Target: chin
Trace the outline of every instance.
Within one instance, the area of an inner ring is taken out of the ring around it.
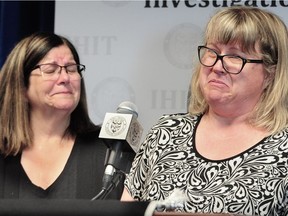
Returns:
[[[66,105],[68,104],[62,105],[55,105],[54,103],[54,107],[56,110],[69,111],[73,111],[74,110],[76,106],[75,105],[71,106],[73,105]]]

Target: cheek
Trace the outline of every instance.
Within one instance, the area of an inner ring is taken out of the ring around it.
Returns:
[[[261,94],[264,89],[264,85],[265,81],[264,77],[262,73],[256,73],[258,72],[254,71],[255,72],[254,74],[250,73],[242,79],[237,82],[236,81],[234,82],[238,84],[239,91],[243,91],[250,94]],[[253,71],[252,69],[250,72],[254,72]]]
[[[33,82],[35,81],[32,79],[30,79],[27,90],[26,91],[26,96],[29,102],[32,100],[36,97],[38,91],[36,90],[38,89],[37,86],[37,82]]]
[[[55,83],[49,82],[38,82],[32,79],[31,79],[29,83],[29,84],[28,88],[26,92],[26,96],[29,102],[30,101],[39,100],[39,98],[44,98],[47,94],[48,96],[50,91],[51,92],[53,88],[54,84]]]
[[[249,88],[251,92],[255,91],[262,92],[264,88],[263,89],[264,84],[264,80],[262,79],[258,79],[256,80],[252,80],[251,82],[251,79],[249,83],[248,81],[246,84],[247,91],[249,91]]]
[[[201,69],[199,73],[199,83],[200,87],[203,87],[208,81],[208,77],[210,73],[211,72],[207,69]]]
[[[26,97],[29,104],[33,106],[33,105],[37,103],[37,101],[39,101],[40,96],[38,91],[37,91],[32,87],[30,86],[26,92]]]
[[[259,88],[263,88],[265,81],[265,73],[262,68],[259,67],[261,66],[255,65],[255,67],[252,67],[250,71],[246,75],[246,80],[247,84],[249,85],[249,84]]]
[[[76,97],[78,102],[79,102],[81,93],[81,83],[82,82],[79,81],[71,83],[73,90],[74,94]]]
[[[80,95],[81,89],[81,81],[75,81],[71,82],[71,85],[75,92],[78,92]]]

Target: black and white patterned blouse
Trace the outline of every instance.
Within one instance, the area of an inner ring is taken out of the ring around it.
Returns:
[[[163,115],[159,121],[151,130],[148,134],[133,162],[131,170],[125,181],[125,185],[133,198],[143,201],[160,200],[164,200],[172,193],[175,188],[182,189],[190,200],[184,204],[184,207],[176,210],[197,213],[226,213],[248,215],[288,215],[288,128],[284,129],[274,136],[268,136],[252,147],[244,152],[233,157],[223,160],[209,160],[200,155],[195,148],[195,131],[202,116],[192,116],[188,114]]]

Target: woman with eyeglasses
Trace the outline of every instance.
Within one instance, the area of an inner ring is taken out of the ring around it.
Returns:
[[[192,76],[189,112],[185,114],[175,114],[162,116],[156,125],[152,127],[135,158],[132,168],[125,181],[125,187],[121,200],[137,200],[154,201],[169,200],[175,191],[181,192],[184,197],[174,195],[174,203],[180,198],[185,201],[181,205],[175,206],[175,211],[214,214],[259,215],[288,215],[288,72],[288,44],[287,29],[283,21],[276,15],[263,9],[248,7],[233,7],[219,10],[208,23],[202,45],[198,47],[199,62]]]
[[[0,187],[0,199],[34,199],[38,198],[57,199],[92,199],[101,191],[105,157],[107,148],[104,142],[98,138],[100,127],[93,124],[88,115],[85,88],[83,76],[86,67],[80,61],[77,51],[70,41],[66,38],[55,34],[43,33],[35,33],[19,42],[8,56],[1,70],[0,77]],[[120,199],[123,187],[120,183],[118,187],[105,198],[109,199]]]

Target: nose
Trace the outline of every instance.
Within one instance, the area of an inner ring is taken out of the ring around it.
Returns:
[[[60,80],[62,83],[63,81],[66,82],[70,80],[70,76],[69,76],[65,67],[61,66],[59,73],[58,82]]]
[[[225,73],[225,71],[223,65],[223,60],[220,58],[218,58],[215,63],[213,67],[212,65],[212,71],[218,73]]]

